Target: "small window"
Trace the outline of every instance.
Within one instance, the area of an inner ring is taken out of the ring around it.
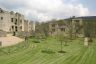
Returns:
[[[22,29],[22,26],[20,26],[20,29]]]
[[[13,18],[11,18],[11,22],[13,22]]]
[[[55,29],[52,29],[53,32],[55,32]]]
[[[22,20],[20,20],[20,23],[22,23]]]
[[[15,31],[18,31],[18,29],[16,25],[15,27]]]
[[[17,25],[17,21],[15,21],[15,25]]]
[[[80,22],[80,20],[76,20],[76,22]]]
[[[17,22],[17,19],[16,20]]]
[[[1,17],[1,20],[3,20],[3,17]]]
[[[55,24],[53,24],[52,27],[55,27]]]
[[[65,31],[65,28],[61,28],[61,31]]]
[[[12,26],[12,29],[14,29],[14,26]]]

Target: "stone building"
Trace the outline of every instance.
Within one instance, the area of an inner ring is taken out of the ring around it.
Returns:
[[[83,27],[84,23],[83,25],[83,19],[79,17],[72,17],[70,18],[64,19],[63,22],[65,23],[65,27],[66,31],[65,30],[66,35],[73,37],[83,37],[84,35],[84,31]]]
[[[84,37],[85,36],[85,32],[87,30],[87,32],[91,33],[91,36],[92,34],[96,34],[96,16],[85,16],[85,17],[71,17],[71,18],[68,18],[61,21],[60,19],[59,21],[54,21],[49,23],[49,30],[51,30],[49,32],[52,35],[55,35],[58,34],[58,31],[60,33],[60,31],[63,32],[63,34],[65,34],[67,36],[68,34],[71,34],[71,36],[73,36],[73,37]],[[95,26],[93,27],[93,25]],[[93,35],[94,37],[95,35]],[[93,29],[93,28],[95,28]],[[89,23],[89,24],[88,23]],[[87,25],[88,24],[88,25]],[[89,30],[89,31],[88,31]]]
[[[64,20],[60,20],[58,21],[54,21],[49,23],[49,34],[52,35],[57,35],[59,33],[63,33],[65,36],[66,34],[65,35],[67,28],[65,25],[65,24]]]
[[[74,29],[76,34],[76,33],[83,36],[86,36],[86,34],[89,34],[89,36],[96,37],[96,16],[85,16],[85,17],[76,17],[72,19],[72,22],[73,22],[74,26],[75,29]],[[88,35],[87,36],[88,36]]]
[[[21,14],[16,12],[16,13],[12,11],[11,12],[7,11],[4,10],[0,8],[0,30],[6,32],[7,34],[11,34],[15,36],[16,35],[20,32],[29,32],[29,24],[30,22],[29,21],[25,19],[24,15]],[[31,27],[32,27],[32,26],[31,25]]]
[[[29,24],[28,29],[29,27],[28,31],[31,32],[35,31],[35,25],[34,21],[30,21]]]

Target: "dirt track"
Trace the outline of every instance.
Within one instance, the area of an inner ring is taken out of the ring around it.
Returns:
[[[23,41],[25,40],[14,36],[8,36],[6,37],[0,37],[0,41],[2,42],[2,47],[14,45]]]

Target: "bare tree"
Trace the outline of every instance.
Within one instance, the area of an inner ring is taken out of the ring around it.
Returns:
[[[64,32],[58,32],[57,37],[57,39],[60,43],[60,51],[58,52],[65,53],[65,51],[63,51],[63,45],[65,41],[65,39],[64,41],[65,37],[63,33]]]
[[[73,34],[72,36],[73,32],[73,28],[71,18],[67,20],[65,20],[65,27],[66,25],[68,35],[71,40],[73,36]]]

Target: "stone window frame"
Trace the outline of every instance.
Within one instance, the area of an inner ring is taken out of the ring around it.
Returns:
[[[3,17],[1,17],[1,20],[3,20]]]
[[[14,18],[11,18],[11,22],[14,22]]]

